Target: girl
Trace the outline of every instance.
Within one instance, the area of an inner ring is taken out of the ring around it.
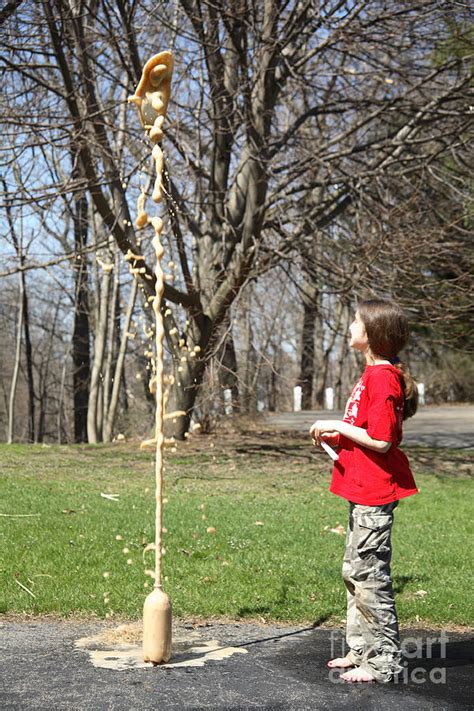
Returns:
[[[347,592],[346,638],[349,650],[347,656],[329,661],[328,666],[348,669],[340,677],[347,681],[391,681],[402,669],[400,640],[390,570],[393,512],[400,499],[418,492],[405,455],[398,447],[402,440],[402,421],[415,414],[418,396],[416,386],[407,369],[396,356],[408,340],[407,320],[397,305],[389,300],[371,299],[360,303],[350,330],[350,346],[364,354],[366,366],[348,401],[343,420],[317,420],[309,431],[317,446],[322,440],[339,448],[339,457],[334,466],[330,491],[348,500],[350,504],[349,518],[343,567],[343,577]]]

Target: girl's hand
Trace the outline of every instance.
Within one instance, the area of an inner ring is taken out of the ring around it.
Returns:
[[[311,427],[309,432],[316,446],[320,446],[321,440],[323,440],[329,444],[337,444],[339,433],[337,429],[337,422],[329,420],[317,420]]]

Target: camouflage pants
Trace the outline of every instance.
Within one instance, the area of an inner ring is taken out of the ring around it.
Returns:
[[[343,577],[347,592],[347,613],[346,638],[349,649],[348,656],[355,665],[368,672],[379,682],[390,682],[402,669],[401,663],[402,659],[397,618],[390,571],[391,549],[391,532],[393,521],[393,511],[399,502],[394,502],[383,506],[367,506],[350,503],[350,513],[343,567]]]

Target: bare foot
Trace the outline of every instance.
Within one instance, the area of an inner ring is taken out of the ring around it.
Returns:
[[[327,666],[331,668],[350,668],[355,666],[353,662],[352,662],[346,657],[342,658],[336,658],[331,660],[327,662]]]
[[[375,681],[375,679],[370,673],[360,669],[361,668],[357,668],[344,673],[340,675],[340,678],[348,682],[368,682]]]

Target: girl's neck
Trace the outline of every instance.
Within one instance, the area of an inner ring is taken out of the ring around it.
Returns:
[[[379,357],[371,353],[370,348],[364,352],[367,367],[368,366],[370,366],[382,364],[390,364],[390,361],[386,359],[382,358]]]

